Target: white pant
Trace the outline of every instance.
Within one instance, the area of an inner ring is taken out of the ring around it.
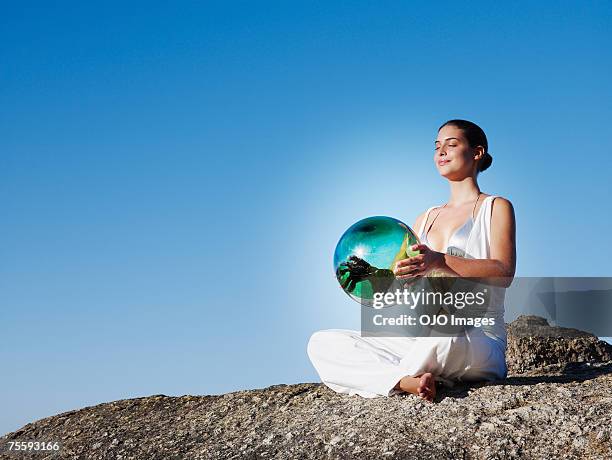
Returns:
[[[448,337],[362,337],[360,331],[341,329],[328,329],[315,332],[308,341],[307,352],[312,363],[324,384],[336,392],[371,398],[382,396],[391,396],[402,392],[393,388],[403,376],[417,376],[429,371],[434,375],[436,380],[451,386],[458,381],[473,381],[502,379],[506,378],[507,372],[504,347],[496,340],[486,335],[478,328],[468,329],[467,334]]]

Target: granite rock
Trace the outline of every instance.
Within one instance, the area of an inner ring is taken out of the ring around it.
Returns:
[[[509,374],[506,380],[440,388],[435,404],[428,403],[411,394],[370,399],[337,394],[321,383],[285,384],[212,396],[188,396],[174,397],[159,395],[104,403],[38,420],[0,438],[3,448],[11,441],[41,439],[61,442],[61,449],[54,455],[0,452],[1,459],[51,458],[96,460],[101,459],[296,459],[336,458],[341,459],[424,459],[469,458],[480,459],[541,458],[612,459],[612,366],[610,346],[585,333],[563,330],[556,332],[536,317],[522,317],[508,326]],[[529,329],[540,328],[538,337],[530,336]]]
[[[506,325],[507,337],[506,361],[509,373],[519,373],[552,365],[562,366],[568,363],[606,362],[612,360],[612,345],[600,340],[595,336],[587,332],[575,329],[552,326],[548,324],[547,320],[538,316],[522,315],[512,322]]]

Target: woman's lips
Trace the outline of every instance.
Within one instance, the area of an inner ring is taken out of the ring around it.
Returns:
[[[439,162],[438,160],[438,165],[441,166],[442,166],[450,162],[450,160],[440,160]]]

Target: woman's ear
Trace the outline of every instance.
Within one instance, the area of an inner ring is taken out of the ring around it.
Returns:
[[[474,160],[477,161],[481,159],[484,155],[485,154],[485,150],[484,147],[479,145],[474,148]]]

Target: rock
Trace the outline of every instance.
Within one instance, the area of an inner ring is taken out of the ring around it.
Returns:
[[[0,438],[2,449],[11,441],[44,440],[61,442],[61,450],[52,459],[196,459],[294,459],[340,458],[344,459],[545,458],[595,459],[612,458],[611,427],[612,400],[612,362],[609,358],[610,349],[588,334],[550,327],[541,318],[523,317],[509,325],[508,356],[512,371],[506,380],[440,388],[435,404],[429,404],[412,395],[370,399],[337,394],[321,383],[285,384],[212,396],[188,396],[172,397],[160,395],[111,402],[67,412],[39,420]],[[0,449],[1,459],[47,458],[39,453],[8,454]],[[544,335],[529,338],[529,331],[536,329]]]
[[[612,345],[600,340],[595,336],[589,333],[575,329],[550,326],[546,319],[537,316],[523,315],[511,323],[506,325],[508,339],[507,343],[506,358],[509,373],[521,373],[550,366],[561,367],[578,363],[606,362],[612,360]]]

